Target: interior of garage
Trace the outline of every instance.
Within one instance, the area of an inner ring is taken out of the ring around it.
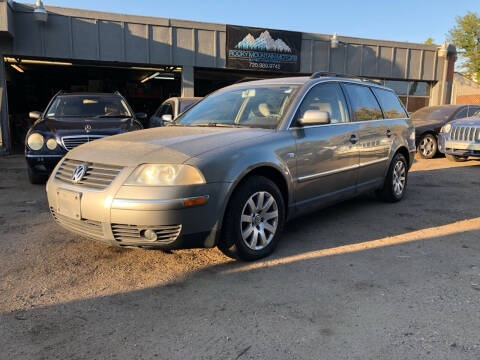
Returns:
[[[243,70],[221,69],[197,68],[195,71],[195,75],[194,79],[195,83],[195,87],[194,92],[195,96],[203,97],[216,90],[229,85],[243,81],[294,76],[300,76],[300,74],[296,74],[292,75],[292,73],[255,72]]]
[[[180,96],[181,90],[181,68],[172,66],[156,67],[132,67],[116,65],[84,64],[55,61],[15,59],[5,58],[5,68],[7,84],[9,120],[13,150],[17,152],[23,152],[23,145],[26,132],[33,122],[28,116],[29,111],[43,111],[52,97],[60,90],[67,92],[105,92],[110,93],[119,91],[127,100],[134,112],[144,112],[151,116],[161,103],[166,99],[173,96]]]

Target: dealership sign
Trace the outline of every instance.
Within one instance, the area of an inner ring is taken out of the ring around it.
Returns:
[[[299,72],[300,66],[301,33],[297,32],[283,31],[239,26],[227,25],[226,30],[226,38],[227,42],[226,53],[227,68],[285,72]]]

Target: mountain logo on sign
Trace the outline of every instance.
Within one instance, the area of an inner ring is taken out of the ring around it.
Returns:
[[[256,39],[250,33],[234,47],[237,49],[252,50],[276,51],[279,52],[292,53],[291,49],[283,40],[279,38],[275,40],[271,37],[270,33],[266,30],[260,34]]]

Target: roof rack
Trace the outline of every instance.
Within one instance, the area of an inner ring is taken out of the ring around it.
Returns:
[[[322,77],[339,77],[353,79],[358,79],[359,81],[368,82],[378,85],[378,83],[368,78],[360,76],[354,75],[350,75],[332,72],[315,72],[309,77],[312,79],[316,79]]]

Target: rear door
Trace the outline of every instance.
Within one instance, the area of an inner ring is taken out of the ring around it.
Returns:
[[[344,83],[343,86],[347,94],[352,110],[353,119],[358,126],[358,134],[359,164],[357,185],[360,190],[364,187],[374,187],[383,180],[388,164],[390,149],[392,145],[392,136],[393,132],[389,120],[385,120],[380,106],[370,86],[350,83]]]
[[[295,186],[295,196],[298,212],[306,211],[354,194],[357,175],[358,159],[358,150],[355,145],[358,124],[350,122],[350,116],[344,94],[338,82],[317,84],[307,93],[296,114],[292,124],[292,134],[296,140],[297,178]],[[331,124],[321,125],[315,125],[303,127],[298,125],[298,121],[307,110],[317,110],[329,112]]]

